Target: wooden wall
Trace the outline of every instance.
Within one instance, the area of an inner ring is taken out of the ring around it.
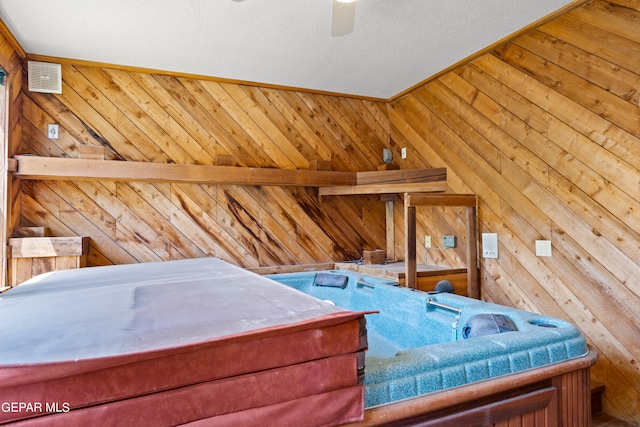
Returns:
[[[4,87],[1,87],[2,106],[0,106],[0,113],[3,117],[0,121],[0,145],[1,149],[0,162],[0,221],[0,238],[4,243],[0,248],[1,260],[6,259],[6,242],[12,229],[19,220],[19,182],[12,180],[8,174],[8,163],[7,158],[18,152],[21,141],[22,105],[21,93],[23,76],[21,59],[26,55],[19,47],[9,32],[5,30],[4,26],[0,21],[0,65],[8,74]],[[3,261],[0,265],[0,288],[6,285],[7,264]]]
[[[77,157],[80,145],[103,145],[113,159],[185,164],[214,164],[217,155],[232,155],[239,166],[308,169],[312,160],[331,160],[334,170],[350,171],[373,170],[381,163],[382,148],[388,146],[388,120],[385,104],[297,92],[66,64],[63,68],[63,95],[36,94],[25,90],[24,108],[23,152],[46,156]],[[363,249],[385,248],[384,204],[375,197],[319,197],[315,188],[294,188],[99,182],[24,181],[21,205],[22,225],[48,226],[54,236],[91,236],[89,265],[115,264],[213,256],[247,267],[359,259]],[[48,140],[46,133],[48,123],[60,123],[60,140]]]
[[[636,0],[594,1],[394,101],[385,103],[69,64],[63,66],[64,90],[62,95],[23,94],[22,153],[76,157],[79,145],[103,145],[114,159],[143,161],[212,164],[217,154],[231,154],[239,165],[306,169],[314,159],[332,160],[334,170],[374,170],[380,162],[382,148],[391,147],[397,160],[402,147],[408,147],[409,159],[396,161],[404,168],[447,167],[450,191],[479,194],[479,231],[499,233],[500,258],[480,260],[482,298],[572,320],[601,355],[592,375],[606,384],[605,410],[640,424],[640,130],[639,90],[640,86],[640,2]],[[314,189],[100,182],[24,181],[20,205],[21,225],[48,226],[55,235],[91,236],[90,265],[216,256],[244,267],[357,259],[363,249],[385,248],[384,204],[376,196],[319,197]],[[431,234],[436,247],[442,234],[453,234],[464,240],[464,217],[460,209],[431,209],[419,210],[418,235]],[[419,259],[454,266],[468,262],[458,251],[424,250],[420,244]],[[535,257],[534,240],[552,240],[553,257]],[[401,206],[395,208],[397,253],[403,252]],[[61,139],[52,142],[46,138],[46,123],[60,123]]]
[[[479,195],[479,232],[493,232],[499,235],[499,260],[481,260],[481,291],[484,299],[569,319],[578,325],[601,356],[592,376],[606,385],[604,410],[635,423],[640,423],[640,102],[640,0],[593,1],[430,83],[391,103],[391,136],[396,150],[407,145],[410,155],[403,167],[447,166],[449,184],[455,192],[470,192]],[[553,257],[536,257],[533,243],[538,239],[552,240]],[[454,212],[433,215],[436,226],[460,221]]]

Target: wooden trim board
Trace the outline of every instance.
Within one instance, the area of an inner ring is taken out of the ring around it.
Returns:
[[[47,157],[19,155],[14,157],[18,162],[18,170],[12,174],[17,178],[41,180],[80,180],[91,181],[102,180],[119,181],[200,183],[233,185],[314,186],[354,185],[356,181],[355,173],[351,172],[258,168],[225,166],[119,161]]]
[[[34,258],[64,256],[82,256],[88,252],[89,242],[89,237],[28,237],[26,238],[9,238],[8,245],[11,250],[10,258]]]
[[[477,223],[476,219],[477,203],[477,196],[466,194],[417,194],[405,193],[404,198],[405,226],[405,250],[406,286],[417,289],[416,230],[416,206],[461,206],[467,208],[467,232],[468,236],[467,257],[468,261],[467,270],[467,296],[474,298],[479,298],[479,288],[478,283],[479,279],[477,255]]]
[[[351,195],[384,194],[414,192],[441,192],[446,191],[446,183],[447,175],[446,168],[423,168],[417,169],[373,171],[356,172],[356,184],[351,186],[336,186],[324,187],[319,190],[319,194],[324,196],[337,195]]]
[[[416,192],[439,192],[446,191],[446,181],[440,182],[429,182],[407,183],[383,184],[354,185],[350,186],[333,186],[323,187],[319,189],[319,195],[323,196],[350,195],[385,194],[393,193]]]
[[[18,161],[13,176],[18,178],[40,180],[75,180],[94,181],[99,180],[122,181],[200,183],[228,185],[261,185],[321,187],[319,195],[327,195],[377,194],[411,192],[440,192],[446,190],[446,168],[438,168],[361,172],[259,168],[225,166],[122,161],[79,158],[46,157],[27,155],[16,155],[13,160]]]

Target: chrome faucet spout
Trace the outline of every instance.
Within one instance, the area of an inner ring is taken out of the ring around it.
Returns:
[[[429,298],[427,301],[427,307],[431,306],[441,308],[457,314],[454,321],[452,324],[452,337],[453,341],[457,341],[457,328],[460,318],[462,311],[462,309],[458,307],[436,301],[434,298]]]

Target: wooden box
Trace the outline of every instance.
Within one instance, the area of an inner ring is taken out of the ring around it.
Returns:
[[[363,264],[383,264],[386,260],[386,251],[378,249],[370,251],[363,251]]]
[[[47,272],[85,267],[87,262],[89,243],[89,237],[28,237],[24,238],[10,238],[8,244],[9,274],[9,286],[15,286],[39,274]]]

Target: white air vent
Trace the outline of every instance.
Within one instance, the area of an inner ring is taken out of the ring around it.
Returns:
[[[28,75],[29,91],[36,92],[51,93],[62,94],[62,81],[61,64],[28,61]]]

